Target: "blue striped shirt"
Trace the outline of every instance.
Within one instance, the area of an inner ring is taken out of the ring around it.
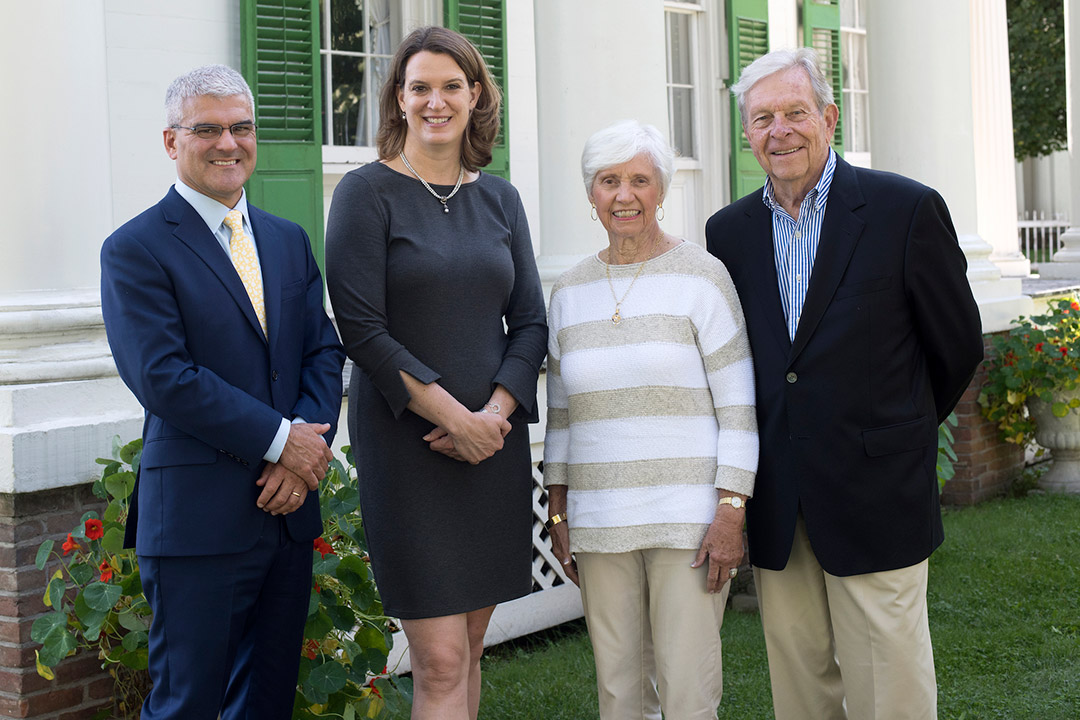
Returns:
[[[782,305],[789,334],[789,339],[793,342],[801,314],[819,241],[822,222],[836,163],[836,153],[831,149],[822,175],[815,187],[805,197],[800,207],[798,220],[793,219],[781,205],[775,201],[772,180],[767,178],[763,191],[763,201],[772,213],[774,256]]]

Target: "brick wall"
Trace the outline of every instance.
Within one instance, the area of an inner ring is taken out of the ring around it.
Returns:
[[[958,462],[954,463],[956,475],[946,483],[942,496],[942,503],[950,505],[973,505],[993,497],[1004,495],[1024,469],[1024,452],[1022,447],[1001,442],[995,425],[982,418],[977,399],[986,376],[985,362],[979,368],[969,387],[955,410],[959,424],[953,431]],[[984,341],[987,357],[989,353],[991,335],[985,335]]]
[[[89,485],[72,487],[20,494],[0,494],[0,718],[44,720],[86,720],[111,702],[113,679],[100,668],[101,661],[95,655],[85,654],[66,659],[55,668],[56,679],[48,681],[38,675],[35,668],[35,648],[40,647],[29,638],[33,621],[47,610],[42,601],[47,579],[57,566],[54,561],[42,572],[34,564],[37,550],[43,539],[52,538],[59,544],[87,510],[103,511],[104,503],[92,495]]]

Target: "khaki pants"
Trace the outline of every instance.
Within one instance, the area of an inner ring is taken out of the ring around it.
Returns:
[[[662,708],[665,720],[715,720],[722,692],[721,627],[730,582],[718,594],[706,593],[707,567],[690,568],[697,550],[650,549],[625,553],[576,553],[584,610],[595,657],[601,719],[608,720],[660,720]]]
[[[823,571],[813,553],[800,514],[789,564],[781,572],[753,568],[766,641],[776,720],[931,720],[936,718],[936,682],[926,603],[928,561],[897,570],[837,578]]]

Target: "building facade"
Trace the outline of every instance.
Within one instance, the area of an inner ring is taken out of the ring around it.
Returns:
[[[744,142],[728,88],[745,65],[767,50],[809,44],[821,50],[842,112],[836,146],[853,163],[904,173],[938,189],[948,202],[969,263],[969,278],[983,314],[984,332],[1000,331],[1031,307],[1018,280],[1029,271],[1017,244],[1004,0],[885,2],[881,0],[257,0],[45,0],[12,5],[0,30],[0,76],[9,110],[0,119],[0,148],[8,164],[0,194],[7,223],[0,270],[0,567],[0,716],[45,718],[99,703],[85,684],[42,681],[35,673],[29,627],[41,607],[44,575],[33,566],[33,552],[44,537],[62,537],[92,500],[84,490],[116,434],[127,440],[140,433],[142,412],[115,374],[100,314],[98,249],[110,231],[160,199],[176,177],[162,144],[164,90],[172,78],[199,64],[224,63],[242,70],[256,92],[260,142],[258,171],[248,188],[253,203],[306,225],[321,260],[323,220],[337,182],[348,170],[373,160],[378,87],[398,40],[414,27],[439,23],[461,30],[481,48],[504,87],[507,101],[502,141],[491,170],[511,179],[525,203],[544,286],[585,255],[606,245],[604,230],[591,220],[579,169],[580,151],[589,134],[620,119],[634,118],[660,127],[679,151],[678,170],[665,205],[664,230],[702,244],[704,222],[713,211],[760,185],[763,176]],[[534,577],[543,597],[497,615],[492,626],[495,639],[523,634],[579,613],[572,587],[563,586],[538,529]],[[543,424],[534,428],[534,458],[541,456]],[[536,513],[543,515],[543,492],[536,490]]]

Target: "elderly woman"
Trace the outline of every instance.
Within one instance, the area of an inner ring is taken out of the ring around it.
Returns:
[[[334,193],[326,234],[327,283],[345,349],[357,366],[350,385],[351,436],[360,476],[361,504],[373,567],[386,614],[400,618],[409,643],[414,680],[413,718],[476,718],[480,691],[480,661],[485,631],[495,605],[529,593],[532,585],[532,486],[528,423],[537,421],[536,384],[547,338],[542,293],[524,210],[517,192],[507,181],[484,173],[499,128],[500,94],[479,52],[460,33],[429,26],[410,33],[395,54],[380,99],[379,160],[346,174]]]
[[[582,173],[594,220],[599,220],[608,234],[609,246],[562,274],[552,290],[549,314],[548,412],[544,477],[549,496],[549,529],[555,554],[580,588],[596,664],[601,717],[611,720],[656,719],[715,718],[722,691],[720,631],[729,584],[743,555],[742,533],[745,502],[753,490],[758,451],[751,358],[740,303],[725,267],[702,248],[666,234],[657,223],[673,169],[673,154],[656,128],[627,120],[593,134],[582,153]]]

